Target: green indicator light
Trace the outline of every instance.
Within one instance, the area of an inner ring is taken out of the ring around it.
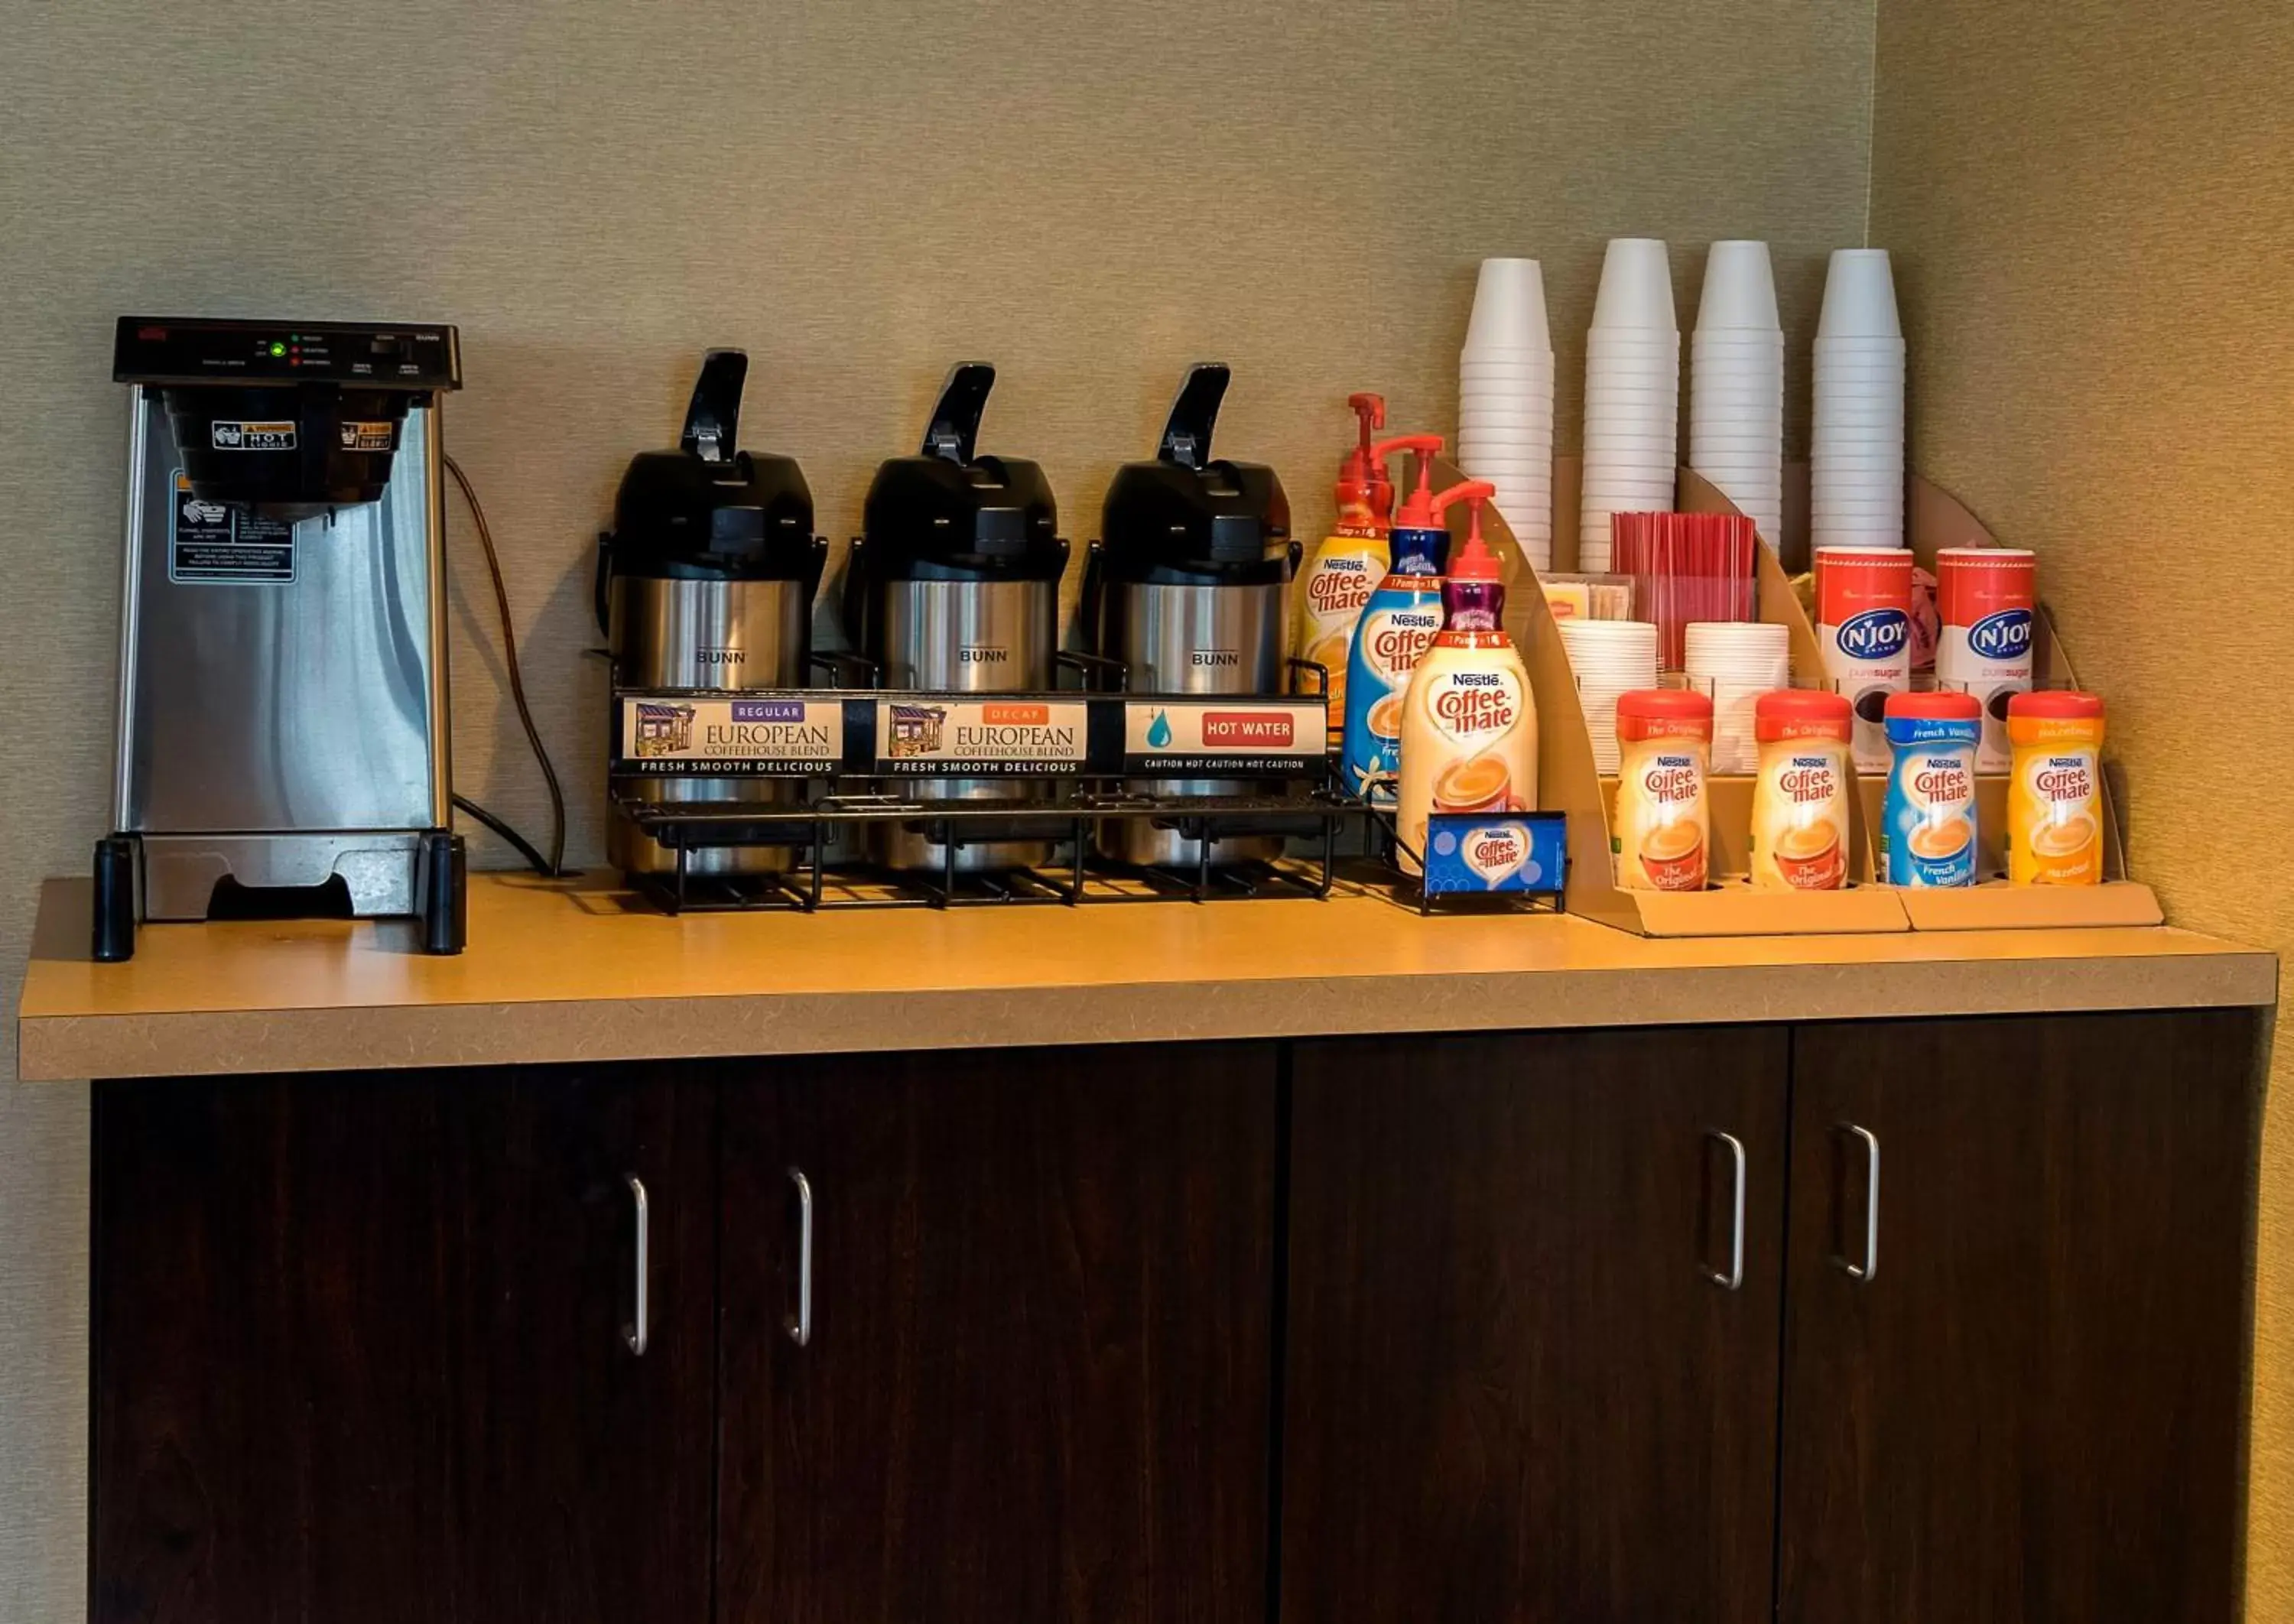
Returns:
[[[273,357],[284,356],[287,347],[283,342],[274,341],[270,345],[270,354]]]

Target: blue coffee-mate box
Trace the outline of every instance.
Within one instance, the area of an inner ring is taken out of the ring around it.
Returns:
[[[1422,885],[1428,895],[1560,895],[1566,876],[1566,818],[1559,813],[1514,815],[1436,812],[1429,815]]]
[[[1976,882],[1979,848],[1975,780],[1982,707],[1971,694],[1940,692],[1893,694],[1887,702],[1883,726],[1892,760],[1881,823],[1881,865],[1883,881],[1895,886],[1924,888],[1965,887]]]

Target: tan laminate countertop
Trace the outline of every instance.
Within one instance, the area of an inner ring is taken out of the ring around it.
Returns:
[[[147,926],[132,962],[103,966],[89,961],[86,882],[48,882],[20,1011],[20,1076],[28,1080],[1459,1029],[1851,1019],[1911,1015],[2266,1004],[2276,999],[2276,957],[2170,928],[1656,941],[1562,915],[1455,915],[1427,919],[1379,897],[1167,905],[665,916],[606,885],[489,873],[472,879],[469,950],[452,959],[419,955],[405,925],[327,922]]]

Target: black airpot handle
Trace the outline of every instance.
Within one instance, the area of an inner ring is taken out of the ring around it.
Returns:
[[[969,465],[973,459],[980,423],[997,375],[994,366],[984,362],[960,362],[948,372],[925,434],[921,454]]]
[[[1200,362],[1191,367],[1170,409],[1159,451],[1159,459],[1197,471],[1209,461],[1209,449],[1218,411],[1231,379],[1231,368],[1224,363]]]
[[[690,400],[680,440],[682,449],[713,465],[732,462],[736,450],[741,402],[749,362],[744,350],[714,349],[706,352]]]

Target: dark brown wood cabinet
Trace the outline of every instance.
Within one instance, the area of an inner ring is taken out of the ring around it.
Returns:
[[[1277,1051],[1246,1044],[883,1056],[733,1068],[724,1083],[720,1618],[730,1624],[1048,1620],[1234,1624],[1263,1617],[1266,1563]],[[795,1336],[808,1290],[802,1181],[811,1205],[808,1336]]]
[[[1778,1304],[1782,1266],[1786,1033],[1754,1027],[1317,1042],[1297,1047],[1294,1084],[1281,1615],[1286,1624],[1340,1624],[1371,1618],[1469,1621],[1764,1619],[1771,1602]]]
[[[2258,1013],[2223,1011],[1008,1051],[99,1084],[95,1097],[90,1617],[99,1624],[353,1624],[414,1619],[680,1624],[1349,1624],[1370,1619],[1827,1624],[2226,1624],[2235,1617]],[[630,1347],[642,1255],[647,1347]]]
[[[1804,1028],[1797,1035],[1783,1416],[1780,1618],[1813,1624],[1948,1620],[2215,1624],[2236,1618],[2249,1211],[2257,1026],[2249,1011],[1896,1023]]]
[[[708,1623],[714,1103],[707,1089],[637,1068],[102,1084],[96,1089],[90,1617],[98,1624],[346,1624],[414,1619]],[[647,1350],[631,1352],[638,1238],[630,1173],[647,1187]]]

